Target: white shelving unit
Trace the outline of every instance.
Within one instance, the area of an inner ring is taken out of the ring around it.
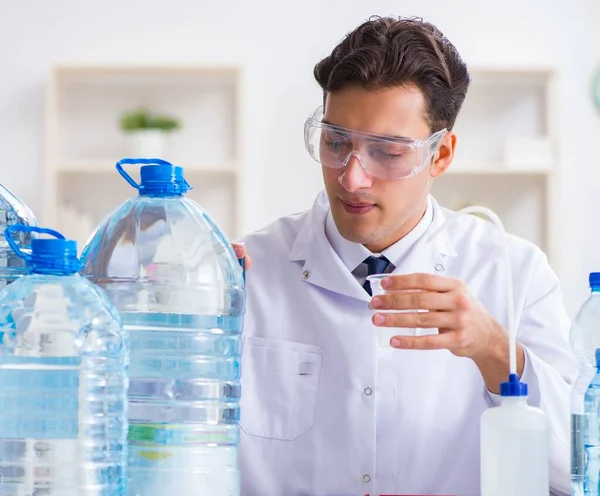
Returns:
[[[241,184],[240,121],[241,70],[235,67],[177,66],[112,66],[62,65],[53,68],[47,94],[43,211],[41,217],[43,225],[54,227],[83,245],[94,227],[116,206],[136,193],[116,171],[115,164],[122,157],[131,157],[130,137],[120,129],[120,118],[124,112],[146,107],[151,112],[171,115],[181,121],[181,129],[168,135],[168,153],[161,158],[185,168],[185,177],[194,188],[187,195],[198,202],[215,220],[231,239],[240,235],[240,188]],[[140,172],[131,167],[127,171],[138,181]]]
[[[559,235],[560,225],[558,206],[560,205],[558,182],[559,173],[557,120],[556,75],[552,68],[510,68],[471,67],[472,83],[455,127],[458,138],[455,160],[444,176],[434,182],[433,194],[443,206],[456,210],[468,205],[479,204],[493,209],[500,217],[508,231],[533,242],[546,252],[554,269],[560,271]]]

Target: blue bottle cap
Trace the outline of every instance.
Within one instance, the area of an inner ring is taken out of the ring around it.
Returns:
[[[590,288],[595,289],[600,289],[600,272],[593,272],[589,274],[589,284]]]
[[[187,192],[191,188],[184,177],[183,168],[172,165],[147,165],[140,168],[141,180],[139,190],[141,194],[181,195]]]
[[[80,266],[77,256],[77,244],[75,240],[59,239],[32,239],[31,246],[31,259],[26,263],[32,267],[32,272],[58,272],[66,274],[75,273],[79,270]]]
[[[126,158],[119,161],[116,165],[118,171],[130,185],[139,190],[139,195],[150,195],[177,196],[185,194],[188,190],[192,189],[189,183],[185,180],[182,167],[175,166],[168,162],[161,159],[130,158]],[[124,165],[142,165],[140,172],[141,181],[138,185],[129,174],[123,168]]]
[[[508,396],[517,397],[524,397],[528,395],[528,391],[527,384],[519,381],[518,375],[514,374],[509,374],[509,381],[501,384],[500,391],[500,395],[504,397]]]
[[[72,274],[78,272],[81,266],[77,256],[77,241],[65,239],[63,235],[56,231],[49,229],[17,224],[9,227],[5,229],[4,234],[5,238],[15,253],[19,256],[24,259],[27,266],[31,267],[32,272],[37,273],[56,273],[64,275]],[[54,236],[56,238],[42,239],[35,238],[31,240],[31,254],[25,252],[16,244],[13,235],[16,232],[47,234]]]

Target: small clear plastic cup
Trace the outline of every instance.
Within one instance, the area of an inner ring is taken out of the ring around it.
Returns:
[[[383,347],[391,347],[390,342],[391,338],[395,336],[413,336],[420,335],[420,329],[414,328],[382,327],[377,327],[377,336],[378,344]],[[389,274],[368,275],[367,279],[370,283],[371,286],[372,296],[382,295],[390,293],[381,287],[381,281],[391,275]],[[403,313],[414,312],[414,310],[382,310],[376,309],[377,313]],[[406,293],[410,291],[402,291]]]

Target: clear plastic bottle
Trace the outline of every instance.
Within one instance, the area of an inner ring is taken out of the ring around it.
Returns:
[[[4,231],[8,226],[15,225],[20,225],[37,226],[37,222],[31,210],[20,200],[0,183],[0,289],[17,278],[27,273],[27,269],[24,260],[15,254],[4,238]],[[31,238],[30,233],[26,232],[15,233],[15,241],[23,251],[27,252],[30,248]]]
[[[512,373],[509,381],[501,385],[501,405],[487,410],[481,416],[481,496],[549,496],[549,471],[547,429],[547,420],[542,410],[527,405],[527,385],[519,382],[518,376]]]
[[[129,444],[130,496],[197,495],[232,496],[240,493],[240,479],[237,456],[240,388],[241,335],[245,296],[242,270],[228,241],[215,223],[196,203],[185,197],[189,187],[180,168],[158,159],[124,159],[116,165],[120,173],[139,193],[112,212],[98,227],[83,252],[84,273],[104,288],[120,312],[132,344],[130,372]],[[143,164],[139,186],[121,167],[125,164]]]
[[[600,454],[592,455],[597,450],[593,446],[593,439],[598,417],[598,413],[591,408],[595,396],[598,391],[599,382],[596,373],[596,354],[600,347],[600,273],[590,273],[589,282],[591,293],[578,312],[571,329],[570,340],[579,362],[579,373],[571,393],[571,484],[573,496],[598,495],[598,470],[600,470]]]
[[[51,230],[27,226],[14,225],[4,230],[5,239],[18,255],[24,258],[31,273],[16,280],[0,292],[0,496],[122,496],[126,493],[127,375],[128,346],[117,312],[100,289],[78,274],[79,265],[76,243]],[[33,232],[53,235],[59,239],[32,239],[30,254],[21,251],[12,235]]]
[[[586,496],[598,496],[600,488],[600,396],[600,350],[597,351],[597,372],[588,387],[584,397],[584,401],[585,409],[583,427],[584,472],[583,483],[583,494]]]

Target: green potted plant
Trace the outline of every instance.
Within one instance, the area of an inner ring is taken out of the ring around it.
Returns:
[[[172,132],[180,128],[180,122],[176,118],[166,115],[150,113],[146,108],[140,108],[124,113],[121,117],[120,124],[122,130],[130,136],[130,155],[138,157],[156,157],[158,158],[166,156],[166,146],[167,136]]]

